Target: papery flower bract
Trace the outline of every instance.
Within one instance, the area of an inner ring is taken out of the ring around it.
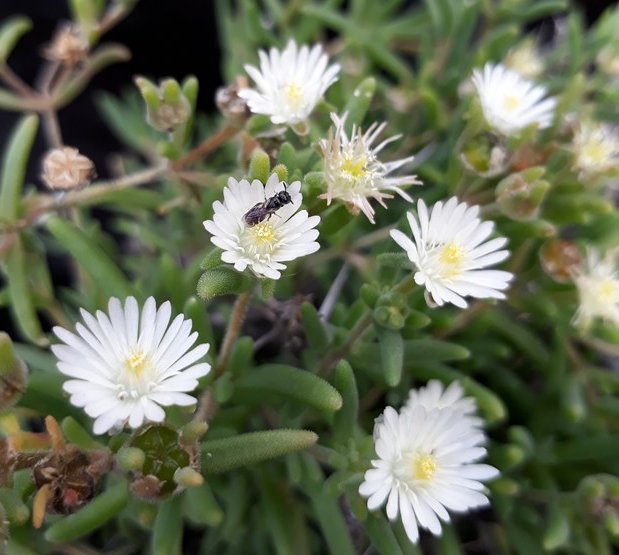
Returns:
[[[541,128],[549,127],[552,121],[556,104],[556,99],[546,97],[546,88],[535,85],[523,78],[517,73],[505,68],[502,64],[496,65],[487,63],[482,70],[473,70],[472,82],[477,92],[485,119],[492,128],[506,136],[517,134],[520,130],[534,124]]]
[[[509,255],[508,250],[500,250],[507,242],[506,238],[497,238],[487,241],[494,228],[494,222],[483,222],[478,218],[479,206],[469,206],[453,197],[445,203],[441,201],[436,203],[429,214],[425,203],[420,199],[417,204],[418,220],[409,212],[407,216],[413,235],[413,241],[399,230],[391,230],[390,235],[405,251],[417,269],[414,277],[416,284],[424,286],[432,301],[440,306],[447,302],[466,309],[467,303],[463,297],[489,298],[504,299],[505,295],[501,291],[506,290],[513,275],[504,271],[483,269],[505,260]]]
[[[418,389],[411,389],[408,399],[402,410],[412,410],[417,406],[421,406],[427,410],[448,408],[456,411],[461,415],[469,420],[471,424],[478,426],[483,425],[483,420],[476,415],[477,409],[477,405],[474,397],[465,397],[463,388],[458,381],[453,381],[446,389],[439,380],[430,380],[425,386]]]
[[[371,462],[373,468],[366,471],[363,482],[359,489],[360,494],[368,498],[367,502],[369,510],[376,510],[386,502],[386,512],[389,520],[395,520],[399,514],[410,542],[417,542],[419,538],[419,527],[427,529],[435,535],[440,535],[442,529],[440,521],[449,522],[450,518],[447,510],[461,512],[489,504],[488,498],[481,492],[484,488],[481,481],[492,479],[498,475],[498,471],[492,466],[477,463],[487,452],[482,446],[486,440],[484,432],[456,409],[448,408],[427,410],[419,403],[410,410],[405,410],[400,413],[388,406],[374,428],[376,459]]]
[[[276,174],[272,174],[265,185],[255,179],[251,184],[243,178],[240,182],[231,177],[224,191],[224,203],[217,201],[213,204],[214,218],[204,222],[205,229],[212,235],[211,242],[223,250],[221,260],[234,265],[236,270],[243,271],[248,267],[258,276],[273,279],[279,279],[286,265],[282,263],[310,254],[318,250],[320,246],[316,240],[319,233],[315,228],[320,220],[320,216],[309,216],[306,210],[298,211],[302,201],[299,181],[293,182],[286,188],[283,182],[280,182]],[[272,215],[256,225],[248,226],[243,217],[251,208],[285,189],[290,194],[292,202],[280,208]]]
[[[615,250],[608,251],[602,259],[596,249],[588,249],[586,262],[583,266],[574,272],[573,280],[578,289],[580,304],[574,319],[576,325],[586,330],[592,323],[595,318],[600,318],[619,326],[619,272],[618,265],[619,251]]]
[[[100,434],[128,423],[130,427],[137,428],[145,421],[162,422],[166,414],[161,406],[177,405],[188,406],[196,403],[196,398],[187,394],[198,385],[197,379],[207,374],[211,368],[207,362],[197,363],[208,352],[209,344],[194,345],[198,336],[197,332],[191,333],[191,322],[180,313],[170,324],[171,304],[165,301],[157,310],[155,298],[149,297],[140,311],[135,297],[128,297],[123,306],[118,298],[110,298],[108,306],[109,315],[97,310],[95,317],[84,309],[80,311],[84,322],[76,325],[77,335],[59,326],[52,330],[64,344],[52,345],[52,351],[58,360],[57,367],[60,372],[72,378],[64,383],[63,389],[70,394],[71,403],[84,409],[94,420],[94,433]]]
[[[319,197],[326,199],[329,205],[334,198],[339,199],[346,203],[353,213],[363,212],[370,222],[374,223],[374,210],[368,200],[374,198],[385,208],[384,199],[394,197],[388,192],[395,192],[411,203],[412,198],[401,189],[404,185],[422,185],[414,175],[398,176],[389,176],[393,172],[413,160],[413,156],[395,161],[384,163],[378,160],[377,155],[386,145],[400,138],[399,135],[386,139],[374,147],[373,144],[385,128],[386,123],[379,124],[373,123],[364,134],[358,126],[353,126],[350,139],[344,129],[347,114],[340,118],[332,112],[331,117],[335,127],[330,129],[328,138],[320,140],[320,145],[324,159],[324,173],[328,191]]]
[[[603,174],[611,170],[619,168],[619,133],[617,129],[607,124],[596,124],[586,123],[580,125],[574,136],[573,147],[576,168],[580,171],[581,177],[586,178]]]
[[[328,58],[321,45],[314,45],[311,49],[305,45],[299,47],[294,40],[290,40],[283,52],[272,47],[267,55],[266,51],[259,50],[260,69],[246,64],[245,69],[256,85],[257,90],[247,88],[239,91],[238,96],[246,101],[252,113],[268,115],[274,124],[294,125],[306,120],[329,86],[335,82],[340,68],[336,63],[328,67]]]

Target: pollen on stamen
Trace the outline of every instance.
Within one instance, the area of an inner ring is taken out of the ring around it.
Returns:
[[[436,470],[437,466],[435,459],[432,455],[426,454],[417,454],[412,463],[412,474],[414,479],[420,481],[429,481],[433,476]]]
[[[503,106],[505,110],[510,111],[517,109],[520,104],[520,99],[513,95],[508,95],[504,98],[503,102]]]

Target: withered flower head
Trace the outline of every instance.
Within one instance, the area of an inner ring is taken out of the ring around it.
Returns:
[[[43,55],[47,60],[58,62],[66,66],[72,67],[84,61],[87,57],[89,50],[89,45],[80,28],[74,25],[66,24],[59,28],[52,40],[43,51]]]
[[[41,177],[46,186],[54,190],[70,190],[86,186],[95,175],[94,164],[90,159],[80,154],[76,148],[66,147],[50,150],[43,160],[43,171]]]
[[[246,101],[238,95],[239,91],[247,87],[247,81],[245,77],[237,77],[235,82],[227,86],[217,89],[215,99],[216,106],[224,116],[229,119],[241,123],[248,119],[251,114]]]

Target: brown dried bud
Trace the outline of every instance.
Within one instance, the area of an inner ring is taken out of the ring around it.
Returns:
[[[568,241],[556,239],[550,239],[544,243],[540,249],[539,254],[540,263],[545,273],[558,283],[566,283],[570,281],[574,270],[580,266],[581,262],[581,255],[576,245]]]
[[[70,190],[86,186],[95,175],[94,163],[88,158],[80,154],[77,149],[69,147],[63,147],[49,151],[43,160],[43,171],[41,177],[43,181],[50,189],[57,190]]]
[[[221,113],[227,118],[237,122],[242,123],[249,118],[251,114],[246,101],[238,96],[238,92],[248,86],[246,78],[242,77],[237,77],[235,83],[224,87],[221,87],[216,91],[215,102]]]
[[[161,498],[162,483],[155,475],[147,475],[135,479],[130,485],[130,490],[133,495],[147,501],[157,500]]]
[[[51,43],[43,50],[43,55],[47,60],[58,62],[66,66],[72,67],[82,62],[87,58],[89,50],[89,46],[88,42],[83,35],[79,27],[69,24],[61,27],[54,36]]]

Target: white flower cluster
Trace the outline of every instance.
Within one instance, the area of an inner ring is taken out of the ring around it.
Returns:
[[[386,504],[387,517],[393,521],[399,516],[410,541],[416,543],[419,539],[419,528],[428,529],[433,535],[440,535],[442,530],[441,521],[450,522],[449,511],[464,512],[489,504],[482,482],[498,477],[497,468],[477,462],[486,456],[486,437],[479,418],[475,416],[476,406],[474,399],[463,396],[463,390],[456,381],[445,390],[440,382],[433,380],[426,387],[412,391],[408,401],[400,412],[391,407],[386,408],[375,424],[374,443],[377,458],[371,462],[373,468],[367,470],[358,492],[367,498],[368,509],[375,510]]]

